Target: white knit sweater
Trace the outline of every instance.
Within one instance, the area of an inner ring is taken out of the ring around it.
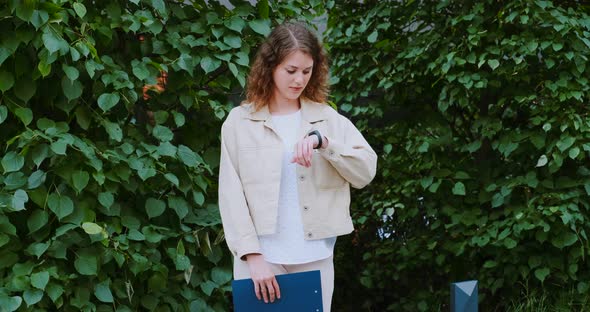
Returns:
[[[296,168],[298,164],[290,162],[293,156],[294,147],[297,142],[297,131],[301,123],[301,115],[299,111],[286,115],[273,115],[271,120],[273,127],[282,140],[284,148],[278,209],[277,233],[269,235],[258,235],[262,251],[266,261],[279,264],[301,264],[326,259],[332,255],[336,237],[317,240],[304,240],[304,236],[296,177]]]

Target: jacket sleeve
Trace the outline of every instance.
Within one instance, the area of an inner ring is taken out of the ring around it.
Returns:
[[[338,128],[344,131],[340,141],[332,136],[323,135],[328,139],[328,147],[320,149],[320,154],[331,163],[341,176],[349,182],[351,186],[358,189],[362,188],[371,182],[376,173],[377,159],[377,155],[359,131],[352,122],[342,115],[338,115],[339,121],[343,126]]]
[[[235,146],[235,138],[234,133],[226,120],[221,129],[221,150],[219,170],[218,196],[220,213],[226,242],[233,255],[243,260],[246,254],[261,252],[258,238],[245,197],[241,181],[236,169],[236,155],[229,152],[236,150],[227,147]]]

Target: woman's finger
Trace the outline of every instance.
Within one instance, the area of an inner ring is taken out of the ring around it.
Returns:
[[[273,286],[272,280],[268,280],[267,282],[266,280],[266,287],[268,291],[270,301],[272,304],[275,300],[275,293],[274,284]]]
[[[312,163],[314,148],[314,142],[313,140],[309,140],[308,151],[309,149],[309,159],[308,157],[309,164],[311,167]]]
[[[274,287],[276,295],[276,296],[279,300],[281,298],[281,294],[279,285],[277,279],[276,281],[276,277],[273,277],[272,283]]]
[[[305,166],[304,156],[303,151],[303,145],[301,141],[297,143],[297,154],[298,162],[301,166]]]
[[[305,139],[303,146],[304,144],[304,156],[307,168],[311,166],[311,162],[310,157],[311,156],[310,152],[309,143],[311,140],[312,139],[307,139],[306,141]]]
[[[268,303],[268,291],[266,285],[267,284],[263,281],[261,281],[260,284],[260,289],[263,299],[265,303]]]
[[[302,139],[302,145],[301,143],[302,151],[302,158],[306,168],[307,166],[308,168],[307,155],[307,146],[305,138],[303,141]]]
[[[259,283],[255,281],[254,282],[255,294],[258,300],[261,300],[260,287]]]

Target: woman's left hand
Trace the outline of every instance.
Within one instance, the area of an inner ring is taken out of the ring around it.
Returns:
[[[291,163],[295,162],[300,165],[306,167],[310,167],[311,163],[313,150],[318,144],[318,137],[314,135],[305,137],[295,144],[293,157]]]

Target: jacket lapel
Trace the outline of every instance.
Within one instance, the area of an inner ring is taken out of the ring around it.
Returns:
[[[314,129],[316,123],[325,120],[324,105],[326,104],[321,104],[313,102],[303,98],[300,99],[301,107],[301,125],[298,133],[298,137],[301,138],[305,137],[308,133]]]
[[[324,111],[327,108],[323,107],[327,104],[321,104],[313,102],[303,98],[300,98],[301,110],[301,124],[298,130],[298,137],[302,138],[314,129],[314,124],[326,120],[326,115]],[[254,120],[263,121],[264,126],[270,129],[276,133],[275,129],[273,127],[271,115],[268,106],[263,106],[257,111],[252,111],[254,105],[250,104],[251,111],[247,114],[247,118]]]

